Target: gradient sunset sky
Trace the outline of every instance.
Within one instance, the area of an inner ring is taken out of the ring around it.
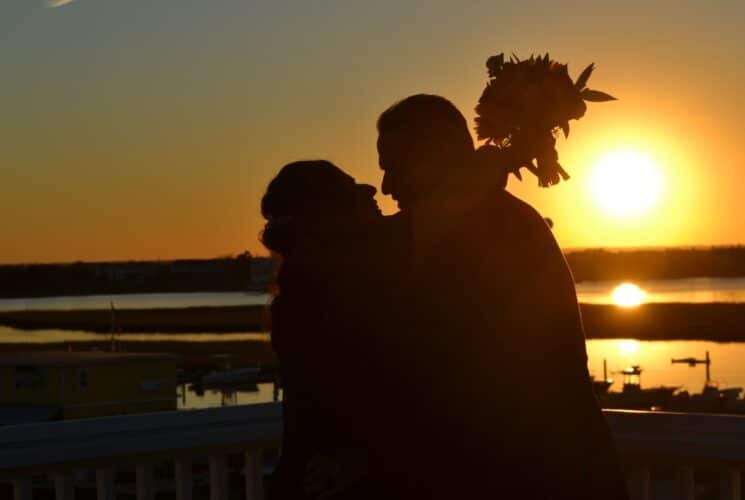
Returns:
[[[569,141],[559,140],[560,157],[573,179],[549,190],[539,189],[532,177],[510,182],[509,189],[555,221],[555,235],[564,248],[745,244],[745,153],[743,134],[745,107],[745,1],[574,1],[456,2],[358,1],[146,0],[3,0],[0,10],[0,108],[3,120],[0,146],[0,263],[203,258],[249,251],[265,253],[256,238],[263,224],[257,207],[268,181],[284,163],[297,159],[328,158],[363,182],[379,186],[375,122],[380,112],[399,99],[421,91],[448,96],[473,124],[473,109],[486,81],[485,60],[495,52],[546,53],[568,64],[573,78],[591,61],[598,66],[588,85],[615,95],[620,101],[590,105],[586,117],[573,124]],[[660,191],[651,209],[632,217],[617,218],[599,205],[588,181],[601,158],[617,151],[639,152],[651,160],[660,175]],[[378,195],[384,213],[396,212],[394,201]]]

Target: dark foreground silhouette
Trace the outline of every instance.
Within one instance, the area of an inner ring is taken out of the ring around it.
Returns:
[[[411,425],[397,436],[414,459],[398,463],[403,490],[412,498],[626,498],[625,483],[612,438],[591,389],[582,326],[572,276],[547,224],[536,211],[504,190],[506,175],[525,160],[508,148],[475,150],[464,117],[450,102],[438,96],[415,95],[387,109],[378,121],[380,165],[384,172],[383,191],[398,200],[404,227],[408,225],[410,273],[405,283],[405,321],[400,333],[402,352],[416,363],[405,387],[417,396],[398,403]],[[449,273],[439,273],[444,252],[460,265]],[[546,394],[544,381],[557,376],[560,390]]]
[[[281,462],[273,482],[273,498],[335,497],[366,498],[384,493],[386,498],[626,498],[625,484],[612,439],[591,389],[581,321],[572,276],[547,224],[539,214],[504,190],[506,175],[520,158],[512,157],[508,148],[476,151],[462,114],[448,101],[438,96],[420,95],[407,98],[380,115],[378,149],[383,174],[382,190],[398,201],[401,213],[384,219],[371,199],[375,189],[358,183],[326,161],[298,162],[285,166],[269,186],[261,204],[267,223],[263,236],[265,246],[283,258],[277,277],[278,293],[272,305],[272,342],[278,356],[285,389],[285,433]],[[449,273],[441,273],[443,249],[460,265]],[[545,380],[557,380],[561,390],[546,394]]]

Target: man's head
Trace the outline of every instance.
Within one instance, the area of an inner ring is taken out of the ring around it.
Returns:
[[[402,210],[406,210],[416,200],[427,195],[439,185],[451,169],[463,167],[473,153],[474,144],[465,119],[458,109],[447,99],[434,95],[419,94],[407,98],[393,105],[380,116],[377,125],[379,135],[378,140],[379,165],[384,172],[381,192],[392,195]]]

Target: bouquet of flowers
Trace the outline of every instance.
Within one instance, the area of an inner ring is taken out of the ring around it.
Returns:
[[[559,163],[555,143],[559,130],[568,138],[570,129],[569,120],[582,118],[586,111],[586,102],[601,102],[616,99],[603,92],[586,88],[587,82],[594,69],[594,64],[590,64],[580,75],[574,83],[569,76],[567,65],[551,60],[547,52],[544,56],[532,56],[526,60],[520,60],[514,55],[506,62],[503,53],[490,57],[486,64],[490,78],[476,107],[476,130],[478,139],[486,140],[486,144],[510,152],[511,164],[506,168],[521,180],[519,169],[525,167],[537,176],[540,186],[546,187],[559,183],[561,179],[567,180],[569,176]]]

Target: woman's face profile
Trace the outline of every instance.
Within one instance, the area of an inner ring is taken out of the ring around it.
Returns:
[[[373,185],[357,183],[356,180],[339,169],[339,183],[337,187],[339,195],[339,201],[343,203],[339,208],[342,210],[347,210],[350,215],[361,220],[368,221],[381,216],[381,212],[377,203],[374,197],[377,191]]]
[[[381,212],[374,197],[377,189],[371,185],[357,183],[353,177],[331,163],[324,160],[317,161],[300,161],[285,166],[270,184],[264,201],[262,210],[265,216],[287,216],[301,219],[305,218],[314,219],[318,218],[331,220],[348,219],[365,222],[373,220],[381,216]]]

